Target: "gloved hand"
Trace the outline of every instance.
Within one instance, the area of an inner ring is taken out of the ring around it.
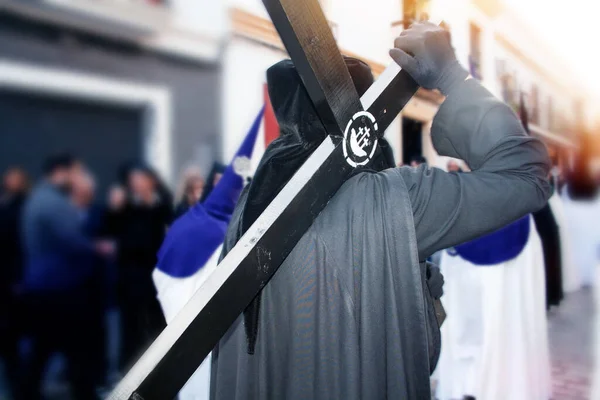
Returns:
[[[444,278],[438,266],[430,262],[426,262],[426,276],[431,296],[436,300],[441,298],[443,294]]]
[[[468,73],[458,62],[451,45],[449,32],[438,26],[429,22],[414,23],[409,29],[403,31],[394,43],[395,48],[390,50],[390,55],[402,68],[406,70],[419,85],[427,89],[439,89],[444,95],[449,95],[453,87],[467,78]]]

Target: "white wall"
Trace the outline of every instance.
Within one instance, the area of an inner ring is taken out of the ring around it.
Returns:
[[[529,94],[533,85],[537,86],[538,90],[538,101],[540,112],[540,126],[544,128],[549,128],[549,115],[548,98],[552,98],[554,114],[555,119],[561,113],[573,121],[575,120],[574,111],[574,106],[576,97],[574,93],[570,93],[562,86],[542,75],[536,70],[532,69],[530,65],[519,58],[515,54],[498,44],[496,47],[495,58],[505,60],[509,72],[515,73],[517,89]],[[528,103],[531,105],[531,98]]]
[[[443,21],[450,26],[452,34],[452,44],[455,50],[458,61],[464,66],[468,68],[469,40],[469,30],[468,17],[470,5],[470,0],[431,0],[430,7],[430,17],[432,21],[439,22]]]
[[[175,25],[180,29],[184,29],[190,32],[205,35],[209,35],[216,38],[221,37],[229,30],[227,12],[227,4],[223,1],[184,0],[169,0],[169,5],[173,11]]]
[[[393,45],[393,40],[391,34],[391,23],[401,18],[401,14],[398,9],[397,0],[332,0],[332,18],[337,24],[337,36],[339,47],[380,63],[388,64],[391,60],[388,54],[389,50]]]
[[[473,23],[481,29],[481,40],[483,85],[498,97],[502,97],[500,82],[498,78],[497,60],[505,60],[509,72],[514,72],[517,79],[517,89],[529,94],[533,85],[538,87],[538,104],[540,116],[540,126],[548,128],[548,97],[552,98],[555,117],[561,110],[565,116],[573,118],[573,113],[576,96],[579,91],[572,76],[556,59],[547,43],[543,43],[524,26],[527,22],[516,19],[515,15],[509,12],[504,13],[493,19],[484,13],[469,0],[432,0],[432,16],[443,19],[450,24],[454,46],[459,62],[468,69],[469,65],[470,43],[470,24]],[[520,51],[546,71],[543,75],[517,54],[504,47],[496,38],[497,34],[501,35]]]
[[[243,38],[233,38],[228,45],[225,52],[223,62],[224,69],[223,74],[223,159],[227,162],[231,159],[244,138],[254,119],[263,104],[263,86],[266,81],[266,70],[272,65],[286,56],[282,51],[275,50]],[[264,137],[262,133],[257,141],[252,161],[258,160],[264,151]]]
[[[269,16],[261,0],[224,0],[223,2],[229,7],[234,7],[242,9],[260,17],[269,19]],[[189,0],[192,1],[198,1],[196,0]]]

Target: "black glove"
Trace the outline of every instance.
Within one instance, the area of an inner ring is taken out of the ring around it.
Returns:
[[[459,65],[450,42],[450,35],[448,31],[430,22],[414,23],[409,29],[403,31],[394,43],[395,48],[390,50],[390,55],[402,68],[406,70],[419,85],[427,89],[439,89],[444,95],[449,95],[453,87],[467,78],[468,72]]]
[[[438,266],[430,262],[426,262],[426,276],[431,296],[436,300],[440,299],[443,294],[444,278]]]

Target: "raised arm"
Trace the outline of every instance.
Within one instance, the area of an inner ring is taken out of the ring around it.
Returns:
[[[409,33],[404,35],[410,45],[405,45],[403,40],[397,40],[395,45],[412,53],[391,53],[400,64],[407,62],[416,69],[408,70],[421,85],[418,76],[428,73],[436,79],[425,80],[425,87],[442,89],[447,98],[438,111],[432,126],[432,138],[435,149],[441,155],[463,159],[471,169],[470,173],[447,173],[439,169],[422,166],[416,169],[401,168],[397,170],[407,184],[413,209],[420,259],[424,259],[436,251],[461,243],[497,229],[543,206],[551,193],[547,178],[549,160],[545,147],[539,140],[527,135],[517,117],[508,106],[498,100],[475,80],[464,80],[467,74],[455,60],[447,61],[436,71],[432,60],[428,67],[427,60],[421,62],[423,52],[431,51],[431,39],[439,28],[429,24],[420,26],[421,31],[414,34]],[[438,39],[435,46],[444,45]]]

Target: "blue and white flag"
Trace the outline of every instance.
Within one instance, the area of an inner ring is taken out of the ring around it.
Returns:
[[[228,225],[238,199],[251,173],[251,158],[263,115],[264,107],[257,116],[244,141],[218,183],[204,202],[195,205],[173,223],[169,230],[157,256],[158,260],[153,276],[158,298],[167,323],[171,321],[216,268]],[[179,400],[198,400],[209,399],[210,383],[210,357],[208,357],[180,392]]]

